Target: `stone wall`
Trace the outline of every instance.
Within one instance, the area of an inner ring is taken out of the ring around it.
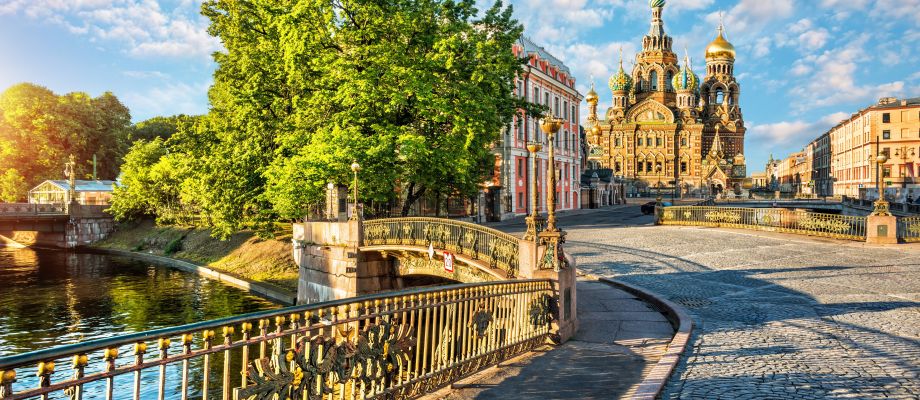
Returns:
[[[114,231],[114,220],[110,217],[92,217],[88,218],[73,218],[66,224],[63,247],[68,248],[73,248],[81,246],[85,246],[104,239]]]

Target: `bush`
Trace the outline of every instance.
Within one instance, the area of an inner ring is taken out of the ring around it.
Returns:
[[[182,237],[174,239],[167,244],[164,250],[164,254],[168,255],[172,255],[181,250],[182,244]]]

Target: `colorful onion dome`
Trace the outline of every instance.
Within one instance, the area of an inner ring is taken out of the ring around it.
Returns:
[[[611,76],[608,82],[608,84],[612,92],[625,92],[629,91],[632,84],[632,79],[625,71],[623,67],[622,56],[622,47],[620,53],[619,67],[618,72]]]
[[[693,71],[689,61],[689,57],[685,57],[685,63],[681,70],[673,77],[672,84],[676,91],[696,91],[699,87],[700,79]]]
[[[666,1],[664,0],[651,0],[649,1],[649,5],[652,9],[653,8],[663,7],[666,3]]]

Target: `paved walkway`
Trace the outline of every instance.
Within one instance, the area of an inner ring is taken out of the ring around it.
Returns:
[[[549,351],[538,351],[511,361],[461,382],[460,389],[444,392],[430,398],[457,399],[614,399],[629,395],[660,358],[675,331],[662,314],[631,294],[597,281],[579,281],[577,289],[580,330],[573,339]]]
[[[562,220],[562,227],[570,226],[566,250],[578,258],[578,268],[597,275],[611,277],[654,291],[687,308],[696,324],[689,354],[685,355],[664,391],[664,399],[880,399],[885,398],[920,399],[920,247],[913,245],[874,247],[862,244],[776,234],[687,227],[628,227]]]

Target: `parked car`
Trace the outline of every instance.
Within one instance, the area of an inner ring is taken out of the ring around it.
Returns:
[[[641,205],[640,208],[641,212],[645,215],[649,215],[654,214],[655,207],[656,203],[655,201],[651,201]],[[662,202],[662,206],[667,207],[671,206],[673,205],[669,202]]]

